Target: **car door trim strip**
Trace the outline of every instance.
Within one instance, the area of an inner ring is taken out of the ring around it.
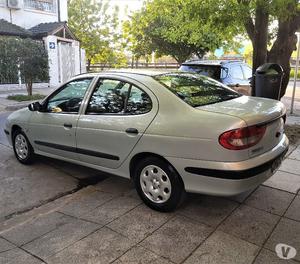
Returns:
[[[65,151],[74,152],[85,155],[97,157],[106,159],[115,160],[119,160],[121,159],[117,156],[105,153],[98,152],[90,150],[83,149],[79,148],[62,145],[41,141],[34,141],[34,143],[39,145],[48,147],[58,149]]]

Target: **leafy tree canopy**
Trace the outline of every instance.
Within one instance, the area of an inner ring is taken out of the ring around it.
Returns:
[[[49,76],[48,55],[45,49],[43,42],[30,39],[23,39],[12,37],[0,38],[0,81],[5,82],[16,83],[18,80],[18,71],[20,72],[22,80],[24,80],[27,88],[28,95],[32,95],[32,86],[33,82],[44,81],[49,81]]]
[[[202,57],[207,51],[214,50],[222,45],[225,49],[231,47],[235,44],[232,38],[240,31],[240,27],[232,23],[226,23],[225,20],[221,27],[216,22],[217,12],[221,12],[216,6],[216,1],[208,0],[201,1],[199,0],[175,0],[171,1],[165,0],[154,0],[146,2],[142,10],[134,14],[131,19],[124,24],[125,31],[132,44],[132,50],[136,56],[148,54],[152,51],[156,51],[160,55],[171,55],[180,63],[189,58],[192,54],[196,54],[198,57]]]
[[[100,1],[88,0],[68,0],[68,12],[69,18],[68,25],[77,38],[80,40],[82,49],[83,47],[86,51],[86,55],[89,65],[96,56],[102,60],[101,54],[106,54],[103,50],[107,51],[109,48],[110,52],[114,49],[113,44],[119,38],[119,34],[115,32],[118,25],[118,7],[113,8],[115,9],[111,12],[111,8],[108,1],[98,0]]]

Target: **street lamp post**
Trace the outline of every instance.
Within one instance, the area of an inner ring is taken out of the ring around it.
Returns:
[[[294,102],[295,96],[296,86],[298,71],[299,64],[300,50],[300,33],[298,32],[296,33],[298,40],[297,51],[296,64],[294,74],[294,81],[292,97],[291,103],[291,107],[290,114],[293,114]]]

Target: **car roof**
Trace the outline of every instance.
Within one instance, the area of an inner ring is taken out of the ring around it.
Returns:
[[[152,69],[150,70],[146,69],[122,69],[118,70],[108,70],[97,72],[85,73],[74,76],[74,78],[83,77],[81,78],[90,77],[94,77],[102,75],[114,75],[118,76],[121,75],[125,77],[125,76],[132,77],[133,75],[138,76],[150,76],[150,77],[163,74],[170,73],[178,72],[178,70]]]
[[[220,66],[229,63],[245,63],[241,60],[190,60],[192,61],[187,61],[181,64],[184,65],[199,65],[216,66]]]

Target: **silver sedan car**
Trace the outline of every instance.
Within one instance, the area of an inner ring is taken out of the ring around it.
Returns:
[[[5,130],[8,140],[12,145],[17,159],[22,163],[27,164],[31,162],[36,154],[64,160],[132,179],[141,198],[149,207],[162,211],[169,211],[175,209],[186,191],[213,195],[230,196],[244,192],[257,186],[270,177],[278,168],[289,144],[284,129],[286,110],[282,103],[274,100],[244,96],[214,80],[194,73],[180,72],[159,73],[143,72],[116,72],[80,75],[74,78],[49,95],[44,101],[31,104],[27,108],[12,113],[8,118]]]

